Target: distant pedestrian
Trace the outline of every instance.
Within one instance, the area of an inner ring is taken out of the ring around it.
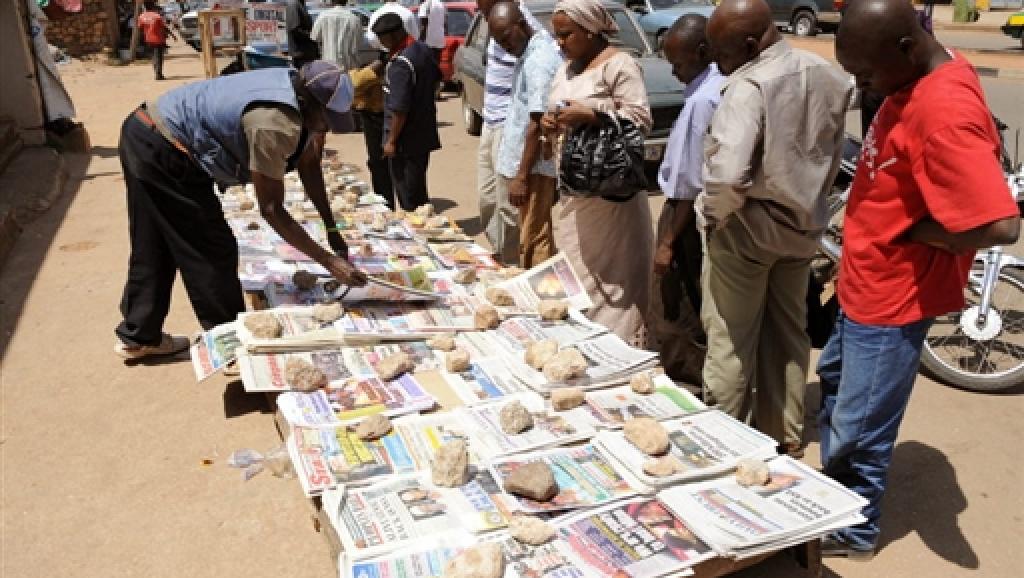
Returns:
[[[336,64],[345,70],[350,71],[359,67],[359,50],[363,37],[362,23],[358,15],[347,7],[348,0],[332,0],[333,6],[319,15],[312,27],[311,38],[320,43],[322,59]]]
[[[373,32],[388,51],[388,62],[385,73],[385,115],[383,155],[390,160],[392,182],[396,199],[388,198],[389,207],[399,206],[404,210],[410,211],[428,202],[427,171],[431,152],[441,148],[437,127],[436,105],[434,97],[436,85],[440,78],[440,69],[429,48],[408,34],[401,17],[396,14],[389,13],[381,16],[373,26]]]
[[[352,109],[360,118],[368,158],[367,164],[371,177],[372,186],[375,193],[387,199],[393,198],[394,194],[388,159],[383,156],[383,145],[385,114],[383,84],[384,60],[378,59],[369,65],[349,72],[354,90]]]
[[[442,0],[423,0],[419,6],[417,14],[420,21],[420,34],[419,39],[432,49],[436,59],[440,64],[440,57],[446,41],[446,23],[447,11]]]
[[[664,35],[663,50],[676,78],[685,85],[683,107],[672,128],[656,181],[666,198],[658,222],[653,266],[654,274],[650,321],[652,347],[657,350],[668,375],[674,379],[700,384],[707,340],[700,322],[701,299],[700,282],[703,249],[694,214],[694,201],[703,189],[704,139],[721,97],[721,89],[725,80],[712,60],[710,46],[706,35],[707,17],[695,14],[687,14],[678,19]]]
[[[408,35],[416,39],[420,38],[420,25],[417,16],[408,8],[404,6],[396,0],[388,0],[375,10],[369,19],[365,36],[368,44],[375,49],[384,50],[384,48],[377,37],[373,32],[374,25],[379,18],[385,14],[397,14],[401,19]]]
[[[285,5],[286,33],[288,44],[289,55],[295,67],[299,68],[303,65],[319,58],[319,48],[317,44],[311,37],[313,22],[306,5],[306,0],[287,0]]]
[[[556,169],[551,147],[543,137],[540,121],[548,106],[548,96],[553,78],[563,61],[558,46],[546,32],[531,28],[516,3],[502,1],[492,9],[488,21],[491,34],[506,51],[517,58],[510,106],[499,149],[497,171],[509,195],[509,202],[519,210],[519,267],[530,268],[542,262],[556,253],[552,230],[551,211],[556,199]]]
[[[848,5],[836,41],[836,56],[843,67],[856,78],[858,88],[886,97],[865,137],[844,220],[843,248],[837,292],[842,311],[816,368],[822,388],[819,427],[823,472],[867,499],[865,523],[840,530],[824,541],[822,555],[867,559],[873,556],[880,533],[881,506],[894,447],[916,378],[923,344],[934,317],[964,308],[964,289],[977,249],[1016,242],[1021,222],[1001,169],[999,135],[988,108],[977,73],[962,55],[948,51],[926,31],[912,5],[904,0],[861,0]]]
[[[154,0],[146,0],[145,5],[145,11],[138,17],[138,25],[143,36],[144,43],[152,52],[152,63],[156,80],[165,80],[163,73],[163,67],[167,46],[167,36],[169,35],[176,40],[178,39],[172,30],[167,27],[159,7]]]
[[[729,78],[705,143],[706,161],[703,193],[698,197],[697,207],[706,235],[702,316],[709,343],[703,374],[706,387],[723,410],[740,420],[752,420],[758,429],[779,441],[780,450],[798,457],[802,452],[804,397],[811,346],[806,327],[809,266],[826,223],[825,198],[840,167],[845,118],[853,87],[849,78],[820,56],[792,48],[781,38],[766,0],[724,0],[709,19],[708,34],[718,67]]]

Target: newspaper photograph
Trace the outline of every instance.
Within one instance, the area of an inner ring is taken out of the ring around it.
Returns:
[[[290,392],[283,393],[277,397],[277,405],[283,416],[290,425],[308,428],[318,428],[322,427],[333,428],[343,425],[332,409],[326,394],[322,389],[312,393]]]
[[[499,399],[512,394],[529,390],[518,379],[503,379],[495,382],[484,369],[480,361],[472,362],[468,370],[460,373],[442,372],[442,376],[450,388],[464,405],[473,405],[484,402]]]
[[[452,505],[461,528],[477,533],[505,529],[508,525],[508,520],[515,508],[515,501],[502,491],[501,487],[487,468],[474,468],[474,476],[468,483],[456,488],[436,488],[446,503]],[[430,474],[424,474],[424,479],[428,479]]]
[[[577,274],[564,254],[559,253],[544,262],[513,278],[497,284],[511,293],[518,309],[536,312],[541,300],[562,300],[568,303],[571,309],[584,310],[590,308],[593,304]]]
[[[428,243],[429,250],[437,262],[447,269],[455,269],[460,267],[491,270],[500,268],[500,264],[494,260],[490,250],[470,241],[464,242],[435,242]]]
[[[570,557],[600,578],[652,578],[674,574],[716,556],[713,550],[696,536],[685,523],[655,498],[640,498],[617,503],[570,517],[559,524],[557,543],[569,552]]]
[[[690,526],[711,547],[724,554],[734,550],[753,547],[803,534],[859,512],[868,503],[863,498],[804,464],[786,456],[780,456],[768,462],[771,481],[765,486],[741,487],[732,476],[667,488],[658,494],[659,499]]]
[[[549,502],[538,502],[527,498],[515,497],[520,511],[531,513],[555,512],[596,506],[637,494],[633,486],[617,472],[613,466],[591,445],[553,449],[494,460],[490,465],[496,479],[502,482],[503,488],[505,478],[520,467],[536,460],[550,466],[559,489],[558,494]]]
[[[334,427],[351,424],[371,415],[381,414],[391,417],[427,410],[435,406],[436,400],[422,388],[413,375],[406,374],[390,382],[384,382],[376,378],[358,378],[332,384],[326,389],[311,393],[291,392],[282,393],[277,399],[278,406],[287,420],[293,425],[308,427]]]
[[[609,389],[586,392],[584,409],[599,426],[606,428],[620,428],[627,420],[642,417],[648,417],[660,421],[702,411],[708,408],[697,397],[683,388],[676,386],[668,376],[662,374],[654,377],[655,391],[650,395],[637,394],[628,386],[622,386]]]
[[[650,476],[643,471],[643,464],[651,458],[626,439],[622,431],[604,431],[595,437],[594,443],[617,466],[636,476],[644,484],[655,487],[722,474],[734,469],[738,461],[745,458],[758,459],[768,459],[777,455],[777,442],[771,438],[718,410],[710,410],[679,419],[662,422],[668,433],[670,444],[669,454],[678,459],[682,466],[682,471],[673,475],[661,477]]]
[[[583,416],[569,412],[556,412],[546,410],[543,398],[533,393],[521,393],[505,397],[500,401],[461,408],[457,410],[470,436],[470,442],[481,456],[487,459],[549,447],[564,445],[588,439],[596,432]],[[530,413],[533,418],[533,427],[520,434],[508,434],[503,431],[500,424],[500,413],[503,407],[513,401],[519,401]]]
[[[222,369],[236,358],[236,351],[241,345],[237,332],[237,322],[229,322],[215,327],[202,333],[199,340],[190,347],[190,357],[197,380],[201,382]]]

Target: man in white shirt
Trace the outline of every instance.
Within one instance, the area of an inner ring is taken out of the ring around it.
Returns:
[[[445,46],[446,20],[446,8],[441,0],[423,0],[418,9],[421,33],[419,39],[433,50],[437,61],[440,62],[441,51]]]
[[[322,59],[336,64],[346,71],[354,70],[359,68],[358,55],[360,43],[362,39],[362,25],[359,16],[346,7],[348,0],[332,0],[333,7],[323,12],[314,23],[311,34],[312,39],[320,43]]]
[[[374,48],[380,50],[384,50],[384,48],[375,34],[372,32],[373,26],[379,17],[384,14],[391,13],[397,14],[401,19],[408,35],[414,38],[420,38],[420,28],[418,20],[415,14],[407,8],[394,0],[386,2],[372,14],[369,20],[366,32],[366,39],[369,45]]]

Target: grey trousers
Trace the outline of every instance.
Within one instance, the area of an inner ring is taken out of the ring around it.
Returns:
[[[490,126],[485,124],[482,129],[478,152],[478,183],[480,218],[482,227],[496,257],[502,264],[515,265],[519,262],[519,221],[518,210],[509,203],[508,192],[506,182],[498,177],[496,170],[496,162],[502,135],[502,125]]]
[[[810,341],[806,331],[806,299],[810,259],[779,256],[757,247],[739,221],[731,218],[724,227],[712,233],[706,241],[706,258],[702,277],[703,289],[702,318],[708,338],[708,349],[703,372],[705,384],[720,409],[738,419],[754,423],[759,430],[782,443],[800,443],[803,430],[804,398],[810,352]]]

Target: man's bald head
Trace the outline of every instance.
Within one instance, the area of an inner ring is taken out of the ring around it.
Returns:
[[[890,94],[915,81],[949,58],[945,51],[923,27],[917,13],[907,0],[856,0],[848,5],[836,37],[836,55],[841,65],[856,78],[859,88],[885,95]]]
[[[698,14],[686,14],[679,18],[663,36],[663,50],[665,57],[672,65],[673,73],[680,82],[687,84],[693,81],[711,63],[711,52],[709,43],[707,39],[707,18]]]
[[[724,0],[712,15],[708,25],[708,35],[714,57],[723,74],[730,74],[738,68],[757,57],[761,52],[779,40],[780,36],[774,22],[771,9],[765,0]]]
[[[533,33],[526,21],[517,2],[502,1],[494,4],[487,16],[488,26],[492,39],[507,52],[518,57],[524,53],[529,40]]]
[[[485,18],[488,17],[495,4],[496,4],[501,0],[477,0],[477,4],[478,8],[483,14]]]

